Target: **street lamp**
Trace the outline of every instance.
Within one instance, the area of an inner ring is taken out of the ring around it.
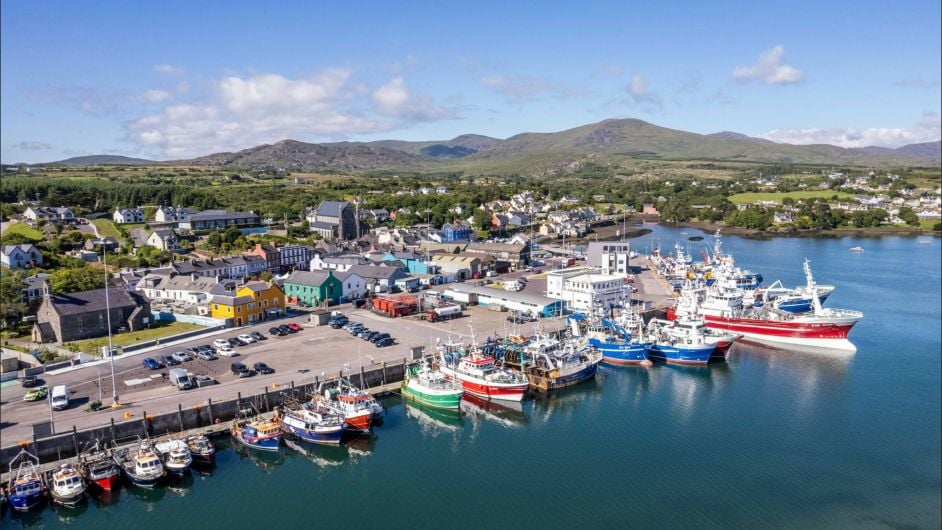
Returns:
[[[105,280],[104,285],[105,289],[106,311],[108,338],[108,351],[109,355],[112,384],[112,408],[119,408],[118,397],[116,391],[116,383],[114,363],[114,352],[111,329],[110,306],[108,291],[107,249],[107,244],[102,244],[104,271]]]

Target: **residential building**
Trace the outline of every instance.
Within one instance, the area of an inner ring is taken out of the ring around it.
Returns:
[[[370,263],[368,259],[358,255],[347,254],[339,255],[327,255],[316,252],[310,262],[310,271],[322,270],[347,271],[352,267],[358,265],[367,265]]]
[[[227,321],[227,325],[238,327],[253,324],[267,319],[271,315],[283,313],[285,306],[285,298],[284,291],[277,284],[270,282],[248,282],[247,284],[237,287],[234,295],[213,295],[210,304],[211,318]]]
[[[244,227],[258,225],[260,222],[260,218],[257,214],[249,212],[231,212],[223,210],[208,210],[191,214],[188,218],[179,222],[178,226],[182,229],[196,231],[203,231],[225,229],[231,226],[238,227]]]
[[[468,223],[463,221],[455,221],[457,222],[443,224],[441,231],[441,243],[449,243],[463,241],[473,241],[476,237],[476,233],[472,226]]]
[[[5,245],[0,252],[0,263],[12,269],[36,267],[43,264],[43,257],[41,251],[35,246],[31,244],[21,244],[19,245]]]
[[[180,207],[166,206],[162,206],[156,210],[155,221],[164,223],[165,222],[176,222],[187,221],[192,214],[198,213],[198,210]]]
[[[409,273],[414,274],[433,274],[438,270],[425,259],[425,256],[414,252],[387,252],[382,258],[384,262],[397,261],[403,263]]]
[[[396,267],[369,265],[355,265],[346,270],[363,278],[366,282],[368,289],[377,292],[389,292],[397,280],[408,276],[402,269]]]
[[[562,300],[570,311],[587,312],[594,307],[606,309],[622,304],[627,299],[628,293],[625,286],[626,275],[620,274],[602,274],[600,269],[588,267],[577,267],[568,269],[547,272],[546,295],[551,298]]]
[[[630,244],[626,241],[619,242],[615,241],[590,241],[587,246],[586,253],[586,264],[591,267],[595,267],[600,269],[602,274],[620,274],[627,275],[631,273],[629,265],[630,249]]]
[[[170,230],[156,230],[149,235],[146,241],[146,244],[155,248],[166,251],[173,252],[180,250],[179,241],[175,233]]]
[[[24,281],[23,296],[22,300],[27,303],[32,302],[43,297],[46,286],[46,283],[51,275],[47,273],[40,273],[35,275],[27,277]]]
[[[282,274],[282,265],[281,254],[275,245],[257,243],[254,249],[245,254],[259,257],[265,260],[266,264],[267,270],[274,274]]]
[[[139,208],[117,208],[113,214],[113,221],[118,224],[135,223],[143,223],[145,220],[145,216],[143,210]]]
[[[307,219],[310,225],[311,232],[317,233],[325,239],[353,240],[359,237],[359,224],[354,207],[345,201],[323,201],[316,210],[309,212]]]
[[[141,330],[152,321],[149,302],[146,298],[122,289],[108,289],[106,302],[106,288],[58,295],[50,295],[47,288],[37,314],[37,322],[33,329],[32,341],[41,343],[56,342],[63,343],[108,335],[108,316],[110,315],[111,333]]]
[[[289,300],[295,302],[302,302],[311,306],[317,306],[324,303],[331,304],[338,304],[343,294],[343,283],[335,276],[333,271],[328,270],[314,271],[303,271],[295,270],[284,281],[284,291]]]
[[[42,220],[54,223],[62,222],[65,223],[71,223],[75,221],[75,217],[73,213],[69,208],[63,207],[48,207],[28,206],[22,216],[28,220],[34,222]]]
[[[366,296],[367,290],[367,282],[363,277],[351,272],[332,272],[333,276],[337,278],[340,282],[342,286],[342,301],[348,301],[362,298]]]
[[[267,245],[257,244],[256,248],[245,254],[247,255],[260,257],[266,261],[268,270],[274,274],[281,274],[295,270],[308,270],[314,251],[312,247],[304,245],[286,245],[279,247],[272,245]]]
[[[660,215],[657,209],[653,203],[644,203],[642,209],[642,215]]]
[[[83,246],[84,250],[99,252],[103,249],[110,253],[119,250],[120,244],[115,238],[109,237],[98,237],[100,238],[86,239]]]
[[[196,275],[179,275],[149,274],[139,280],[136,286],[136,292],[142,293],[149,299],[153,301],[172,300],[185,302],[193,305],[206,303],[211,299],[210,291],[218,284],[218,279],[214,277],[203,277]]]

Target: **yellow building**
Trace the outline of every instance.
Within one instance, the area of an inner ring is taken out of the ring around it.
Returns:
[[[240,326],[252,324],[266,319],[268,315],[282,313],[285,309],[285,296],[283,290],[274,283],[261,281],[253,281],[237,288],[234,296],[214,295],[210,304],[212,318],[229,321],[232,326]]]

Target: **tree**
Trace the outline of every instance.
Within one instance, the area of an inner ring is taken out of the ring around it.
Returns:
[[[920,222],[919,218],[912,209],[913,208],[903,206],[899,210],[898,217],[902,220],[908,225],[913,226],[919,226]]]
[[[0,324],[5,329],[10,321],[18,321],[27,310],[27,305],[23,300],[23,274],[19,271],[4,272],[0,278],[0,314],[2,317]]]
[[[489,229],[492,223],[492,215],[488,212],[484,210],[479,209],[475,209],[473,215],[473,224],[476,229],[481,230],[485,230]]]
[[[100,269],[89,267],[56,270],[52,273],[49,280],[51,290],[55,294],[59,294],[91,290],[95,289],[104,288],[105,272]]]

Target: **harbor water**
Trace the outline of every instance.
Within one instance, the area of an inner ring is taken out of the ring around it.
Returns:
[[[940,416],[940,240],[936,238],[777,238],[757,241],[727,235],[723,244],[740,266],[763,273],[767,284],[779,278],[789,287],[803,284],[802,260],[809,257],[818,283],[837,285],[826,306],[862,310],[866,315],[849,336],[859,349],[854,355],[800,353],[736,344],[727,363],[700,367],[602,367],[596,380],[513,406],[469,402],[456,414],[420,408],[397,397],[386,398],[387,416],[372,438],[360,438],[340,447],[291,445],[274,454],[257,454],[221,441],[215,467],[151,491],[122,486],[110,499],[94,498],[78,509],[48,508],[32,514],[4,514],[2,527],[89,528],[406,528],[723,528],[939,528],[942,505],[942,442]],[[654,227],[651,234],[632,241],[634,251],[645,252],[657,240],[666,254],[678,241],[697,258],[713,239],[697,230]],[[693,235],[705,235],[703,242],[686,242]]]

